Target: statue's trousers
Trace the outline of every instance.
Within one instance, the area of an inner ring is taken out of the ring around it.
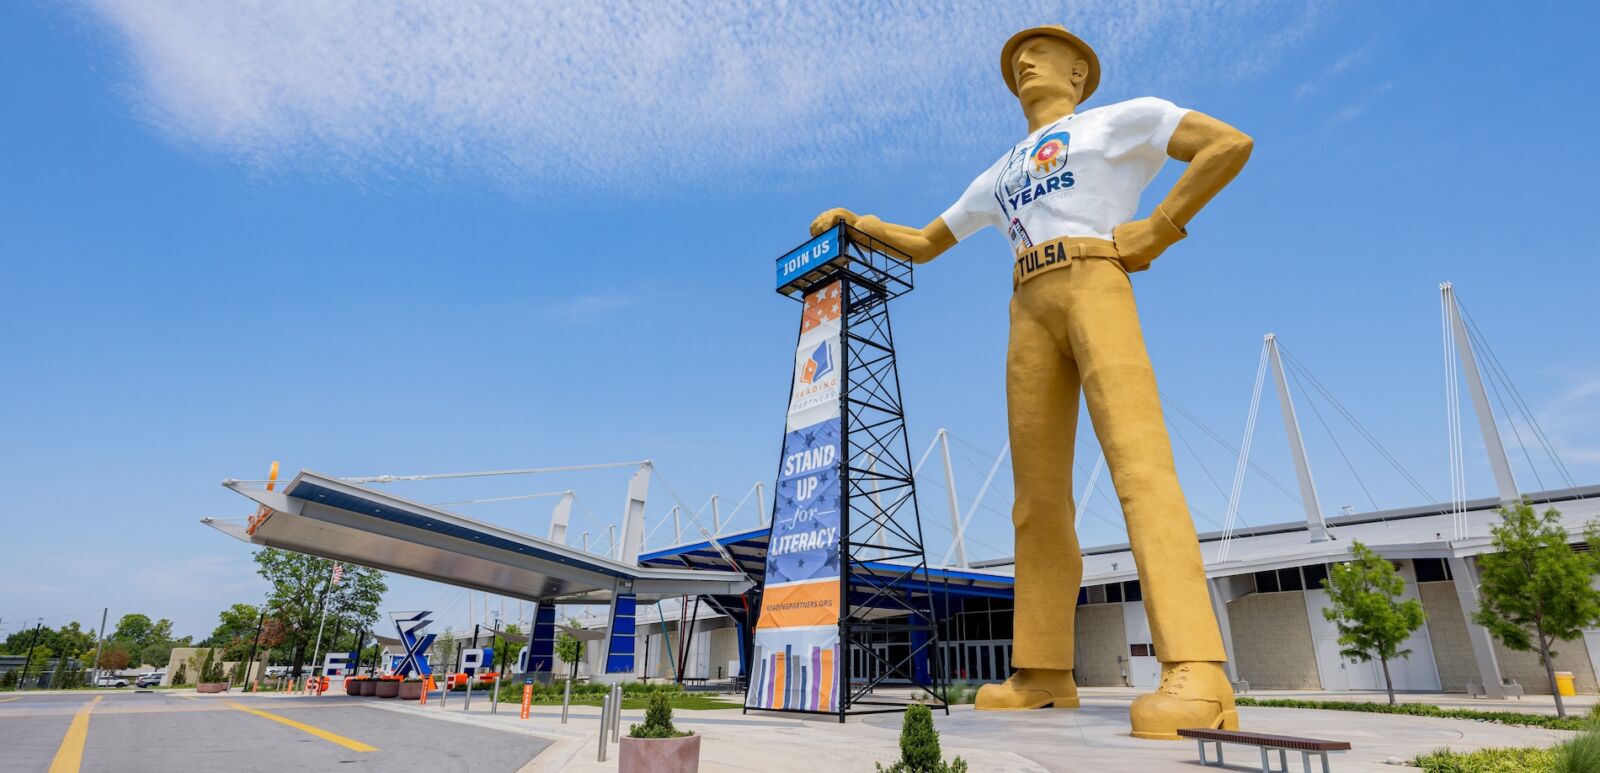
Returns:
[[[1152,367],[1148,358],[1127,273],[1114,257],[1076,257],[1022,280],[1011,299],[1007,375],[1009,427],[1013,455],[1016,597],[1012,666],[1016,668],[1073,669],[1075,605],[1082,574],[1082,560],[1075,530],[1071,472],[1081,391],[1122,506],[1156,652],[1161,661],[1224,661],[1226,656],[1207,587],[1197,535],[1177,478]]]

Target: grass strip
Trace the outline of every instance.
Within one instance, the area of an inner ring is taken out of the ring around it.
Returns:
[[[1539,727],[1545,729],[1578,731],[1589,729],[1592,723],[1587,718],[1571,716],[1565,718],[1541,714],[1464,709],[1448,709],[1429,704],[1406,703],[1391,705],[1384,703],[1304,700],[1290,699],[1261,699],[1241,696],[1236,698],[1236,705],[1247,706],[1330,710],[1472,720],[1519,726]]]

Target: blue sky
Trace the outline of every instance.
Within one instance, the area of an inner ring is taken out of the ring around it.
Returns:
[[[341,475],[459,471],[649,458],[693,506],[773,477],[798,307],[770,292],[771,265],[819,210],[836,204],[919,226],[936,215],[1026,127],[995,66],[1000,43],[1023,25],[1061,20],[1096,45],[1105,61],[1104,85],[1087,107],[1151,93],[1218,116],[1255,136],[1256,154],[1240,179],[1192,223],[1190,237],[1134,282],[1162,390],[1232,444],[1239,443],[1262,334],[1271,331],[1434,495],[1449,496],[1437,283],[1451,279],[1576,480],[1600,483],[1600,366],[1595,363],[1593,223],[1593,10],[1585,5],[1471,6],[1377,3],[1113,3],[958,5],[814,3],[752,17],[733,4],[695,10],[646,3],[595,10],[449,3],[217,5],[103,1],[0,6],[0,256],[7,277],[0,312],[0,545],[0,632],[29,617],[90,620],[101,606],[174,618],[180,633],[207,634],[225,605],[261,596],[247,549],[196,522],[249,511],[219,480],[260,476],[269,461]],[[1003,361],[1009,276],[1004,237],[986,231],[917,272],[918,289],[895,309],[914,454],[944,425],[955,435],[959,489],[970,498],[1004,439]],[[1306,405],[1299,406],[1326,511],[1416,505],[1423,498],[1323,404],[1337,448]],[[575,487],[602,530],[621,508],[625,471],[451,485],[396,484],[394,491],[428,502]],[[1196,453],[1178,447],[1179,466],[1202,530],[1223,518],[1234,459],[1193,424],[1172,418]],[[1299,508],[1261,476],[1249,476],[1239,510],[1247,524],[1296,520]],[[977,557],[1009,551],[1005,473],[976,517]],[[1293,489],[1276,403],[1265,402],[1252,459]],[[549,501],[470,508],[473,515],[543,533]],[[1097,495],[1082,528],[1087,545],[1123,540],[1115,506]],[[1494,493],[1475,425],[1465,414],[1468,494]],[[948,543],[943,491],[932,477],[921,492],[935,553]],[[427,606],[448,592],[396,578],[390,608]],[[1513,447],[1525,490],[1558,478],[1536,447],[1531,467]],[[1083,433],[1078,486],[1095,455]],[[1170,165],[1151,189],[1163,192],[1179,171]],[[672,504],[657,486],[649,518]]]

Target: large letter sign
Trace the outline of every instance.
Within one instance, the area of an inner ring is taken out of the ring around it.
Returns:
[[[751,708],[821,712],[839,711],[838,660],[840,599],[840,572],[841,354],[840,349],[841,285],[834,281],[806,295],[773,514],[759,620],[754,636],[754,657],[746,703]],[[821,237],[806,246],[807,259],[788,270],[792,274],[832,255],[811,256],[811,250],[834,252],[835,244]]]
[[[327,676],[345,676],[350,664],[358,658],[358,653],[352,652],[328,652],[325,657],[322,675]]]
[[[394,674],[401,676],[415,675],[422,677],[431,675],[431,669],[426,654],[435,639],[435,634],[423,632],[432,621],[426,619],[429,612],[424,611],[415,613],[401,612],[389,613],[396,625],[399,637],[405,649],[405,654],[399,658],[393,669]]]

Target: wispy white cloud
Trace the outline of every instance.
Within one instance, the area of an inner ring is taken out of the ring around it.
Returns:
[[[1106,64],[1103,92],[1114,98],[1161,92],[1195,79],[1249,78],[1310,34],[1321,4],[1146,0],[1088,0],[1064,9],[1059,3],[964,4],[938,10],[915,0],[765,4],[722,2],[503,3],[468,0],[185,2],[181,0],[82,0],[92,18],[118,38],[133,64],[126,89],[139,113],[169,138],[255,167],[369,176],[401,170],[490,176],[516,187],[555,180],[616,188],[663,179],[720,176],[732,186],[779,165],[793,173],[815,171],[915,142],[956,149],[973,142],[992,144],[996,130],[1015,129],[1019,120],[996,70],[1001,42],[1018,28],[1061,21],[1094,43]]]
[[[156,561],[134,571],[131,577],[132,583],[141,593],[150,598],[209,601],[219,597],[235,596],[243,598],[259,590],[262,582],[255,573],[253,563],[242,562],[235,556],[193,556],[179,560]]]
[[[564,324],[573,325],[589,323],[614,312],[636,304],[641,300],[637,296],[618,294],[584,294],[544,306],[543,312],[548,316]]]
[[[1562,459],[1570,467],[1574,465],[1600,466],[1600,378],[1590,378],[1579,382],[1550,401],[1539,413],[1538,420]]]
[[[1321,90],[1330,81],[1369,59],[1373,50],[1373,45],[1370,41],[1367,45],[1347,52],[1317,73],[1315,77],[1300,84],[1294,91],[1295,100],[1303,99]]]

